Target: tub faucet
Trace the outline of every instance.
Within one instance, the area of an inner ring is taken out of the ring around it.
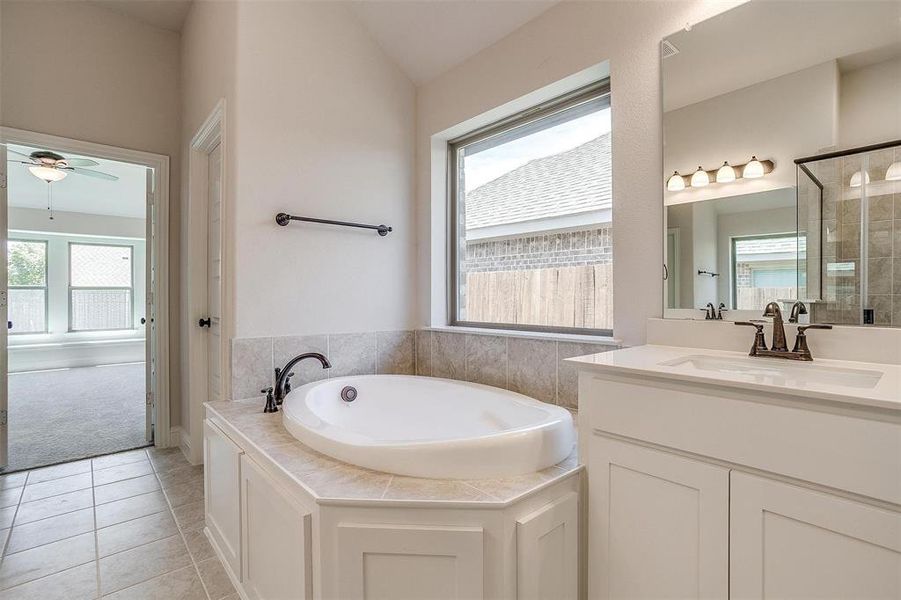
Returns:
[[[283,368],[276,368],[275,371],[276,378],[273,393],[276,405],[281,405],[285,397],[290,390],[290,379],[294,374],[290,369],[299,362],[305,359],[312,358],[319,360],[323,369],[330,369],[331,365],[327,357],[322,354],[314,352],[300,354],[289,360]]]

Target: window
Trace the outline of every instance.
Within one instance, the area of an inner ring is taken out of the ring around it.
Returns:
[[[605,81],[535,108],[450,142],[450,225],[451,255],[449,291],[450,319],[451,324],[511,329],[603,333],[612,332],[612,231],[610,113],[609,84]]]
[[[131,246],[73,243],[69,243],[69,331],[132,329],[133,311],[133,259]]]
[[[793,233],[736,238],[732,239],[732,256],[733,308],[741,310],[755,310],[774,299],[788,299],[798,297],[798,287],[805,287],[806,272],[798,269],[798,261],[804,259],[806,240],[803,236],[799,238]]]
[[[8,319],[13,324],[10,333],[14,334],[35,333],[43,333],[47,331],[47,243],[43,241],[9,239],[8,244],[8,286],[9,290]]]

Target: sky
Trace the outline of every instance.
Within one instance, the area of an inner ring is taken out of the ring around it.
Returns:
[[[468,192],[509,172],[532,160],[560,153],[578,146],[610,131],[610,109],[604,109],[568,122],[475,154],[464,159],[465,179],[465,191]]]

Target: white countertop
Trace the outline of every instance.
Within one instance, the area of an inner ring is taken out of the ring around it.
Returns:
[[[822,359],[806,362],[764,357],[750,357],[746,353],[686,347],[646,345],[591,355],[566,359],[581,370],[647,376],[696,383],[703,383],[812,399],[901,411],[901,365],[895,365]],[[733,370],[703,370],[689,364],[665,365],[686,357],[698,358],[703,357],[725,359],[737,367]],[[848,386],[836,382],[842,379],[842,371],[875,379],[877,372],[881,374],[873,385]],[[834,381],[817,381],[817,373],[821,373]]]

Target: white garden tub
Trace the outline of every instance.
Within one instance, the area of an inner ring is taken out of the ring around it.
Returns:
[[[463,479],[496,478],[541,470],[562,461],[573,451],[575,438],[571,414],[565,409],[494,387],[436,378],[393,375],[367,375],[331,379],[302,386],[289,393],[283,404],[283,423],[292,435],[315,450],[345,462],[376,470],[417,477]],[[341,392],[347,385],[357,389],[357,397],[351,403],[342,399]]]

